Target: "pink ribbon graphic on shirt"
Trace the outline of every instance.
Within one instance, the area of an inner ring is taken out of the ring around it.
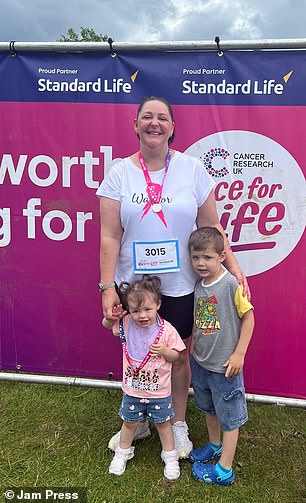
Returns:
[[[158,184],[151,181],[151,178],[141,152],[140,150],[138,153],[139,161],[147,184],[146,189],[147,194],[149,201],[145,205],[143,209],[140,222],[148,212],[151,207],[153,207],[153,211],[157,214],[165,226],[167,228],[167,224],[160,204],[161,200],[162,193],[163,187],[168,170],[170,162],[171,156],[171,151],[169,148],[166,159],[165,171],[163,177],[162,184]],[[154,205],[158,205],[158,209],[154,208]]]
[[[156,203],[159,203],[161,198],[162,190],[162,186],[159,184],[151,182],[150,181],[147,185],[146,190],[149,200],[145,205],[142,211],[142,213],[140,221],[141,221],[148,212],[151,206]],[[165,226],[167,227],[167,225],[162,209],[157,213],[157,214]]]

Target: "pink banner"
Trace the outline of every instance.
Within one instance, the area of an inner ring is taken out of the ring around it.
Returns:
[[[97,286],[99,279],[99,204],[95,192],[113,161],[137,151],[138,143],[132,126],[140,95],[164,94],[173,102],[176,126],[175,148],[198,157],[215,179],[218,212],[238,261],[248,276],[255,308],[256,326],[245,364],[246,392],[300,398],[306,398],[304,361],[306,356],[305,327],[306,320],[302,304],[305,293],[305,183],[304,172],[306,115],[305,102],[297,103],[284,95],[292,75],[286,82],[278,77],[286,73],[276,65],[277,80],[255,77],[258,66],[248,68],[248,63],[237,66],[238,54],[233,62],[216,57],[208,68],[221,71],[214,74],[215,93],[212,101],[207,85],[211,74],[198,72],[209,66],[198,59],[192,63],[189,55],[181,55],[180,82],[172,83],[167,92],[164,76],[156,73],[153,82],[150,78],[150,61],[144,53],[142,62],[122,58],[116,71],[107,69],[112,78],[103,84],[99,76],[91,77],[90,92],[100,89],[99,100],[85,100],[74,73],[70,74],[70,83],[79,87],[75,95],[72,87],[67,91],[69,98],[58,97],[53,74],[38,71],[64,69],[63,64],[58,62],[37,64],[23,56],[17,75],[25,75],[24,87],[1,89],[0,119],[0,362],[2,370],[64,375],[121,379],[121,343],[101,327],[101,300]],[[145,76],[143,85],[130,97],[124,74],[131,74],[131,94],[138,78],[134,71],[140,68]],[[77,69],[85,65],[87,55],[70,55],[69,70]],[[27,73],[37,75],[37,98],[23,95],[31,86]],[[226,75],[237,83],[242,74],[244,82],[232,92],[224,80]],[[4,58],[0,62],[0,76],[9,70],[12,63]],[[296,52],[290,68],[302,64],[305,56]],[[156,62],[168,69],[164,55],[156,55]],[[172,89],[175,84],[180,88],[180,100]],[[283,102],[275,103],[279,93]],[[164,93],[157,87],[163,83]],[[48,77],[50,82],[38,82]],[[15,100],[9,93],[16,93]]]

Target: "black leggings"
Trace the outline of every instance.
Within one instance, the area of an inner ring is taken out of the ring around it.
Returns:
[[[186,339],[191,336],[192,332],[193,324],[193,313],[194,293],[193,293],[180,297],[176,297],[162,296],[162,300],[161,305],[159,312],[160,316],[169,322],[175,327],[179,334],[182,339]]]

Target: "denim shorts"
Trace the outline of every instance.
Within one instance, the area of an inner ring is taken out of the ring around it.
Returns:
[[[172,399],[171,395],[165,398],[155,398],[157,399],[133,397],[126,394],[123,394],[121,406],[119,411],[119,415],[125,422],[140,422],[147,418],[154,423],[162,423],[167,421],[174,417],[174,413]]]
[[[237,376],[226,378],[224,374],[219,373],[206,370],[198,364],[191,354],[190,360],[192,375],[192,385],[194,390],[195,406],[200,410],[209,415],[217,415],[222,431],[231,431],[236,429],[248,421],[248,416],[245,396],[245,392],[242,372]]]

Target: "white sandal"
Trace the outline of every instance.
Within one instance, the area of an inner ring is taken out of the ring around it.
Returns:
[[[169,480],[175,480],[179,478],[180,474],[180,467],[179,465],[177,453],[175,449],[172,451],[167,451],[163,450],[161,454],[162,459],[165,464],[164,471],[164,476]]]
[[[117,475],[121,475],[125,472],[126,464],[128,460],[133,458],[134,456],[134,447],[130,447],[126,449],[123,449],[118,446],[115,451],[115,454],[111,463],[109,467],[109,473]]]

